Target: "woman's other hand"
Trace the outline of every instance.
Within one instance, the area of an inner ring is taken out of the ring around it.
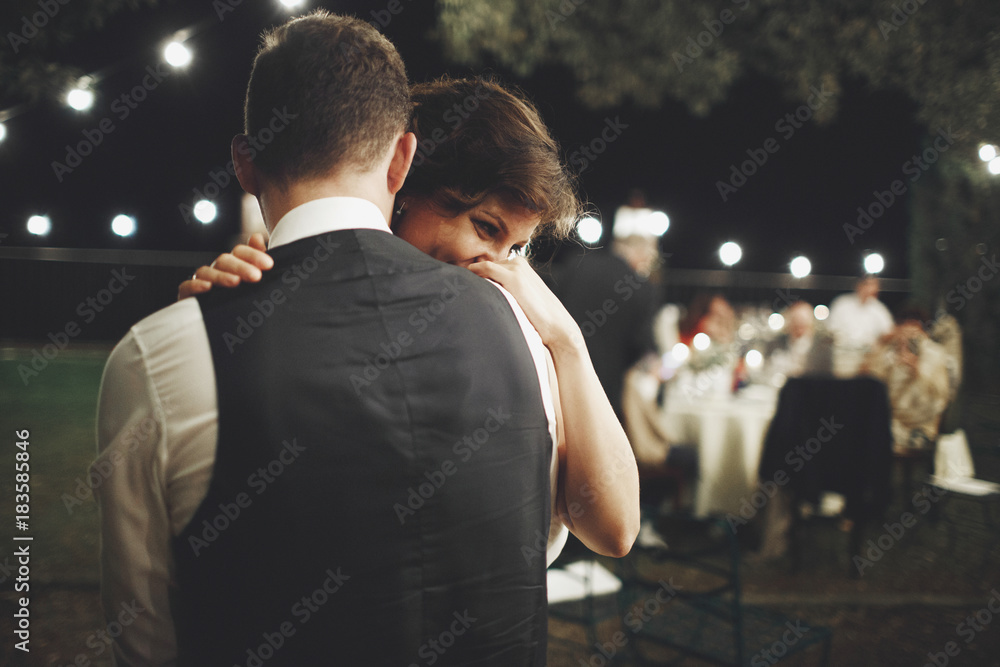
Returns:
[[[220,255],[211,265],[198,268],[193,277],[181,283],[179,287],[178,300],[209,291],[214,284],[226,287],[235,287],[243,281],[258,282],[262,277],[262,271],[272,269],[274,261],[266,252],[266,245],[262,234],[256,232],[248,240],[247,244],[237,245],[231,252]]]
[[[580,349],[585,343],[579,326],[558,299],[523,257],[514,257],[500,262],[483,261],[472,264],[467,268],[481,277],[490,279],[498,283],[511,293],[541,337],[544,344],[555,354],[562,348]]]

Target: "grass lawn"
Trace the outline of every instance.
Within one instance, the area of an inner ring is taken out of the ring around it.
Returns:
[[[98,604],[98,511],[87,484],[88,468],[95,455],[95,417],[99,385],[108,350],[64,351],[25,384],[18,371],[21,363],[30,368],[30,349],[5,349],[0,357],[0,423],[3,440],[0,449],[0,496],[4,520],[0,522],[0,664],[17,664],[13,659],[28,658],[27,665],[70,665],[78,654],[84,654],[91,665],[108,664],[98,652],[99,643],[87,640],[104,627]],[[11,616],[17,598],[24,594],[14,592],[17,562],[12,553],[22,544],[30,544],[31,654],[12,657],[14,639]],[[14,519],[15,431],[29,430],[30,474],[30,518],[28,531],[16,530]],[[11,539],[15,534],[32,536],[34,541],[16,543]],[[78,499],[77,492],[84,500],[67,505],[66,498]]]

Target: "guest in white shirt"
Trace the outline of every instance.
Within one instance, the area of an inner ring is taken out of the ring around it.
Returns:
[[[839,296],[832,302],[830,315],[827,321],[827,328],[834,335],[835,343],[834,369],[837,375],[852,376],[857,373],[865,354],[880,337],[890,332],[894,326],[893,318],[889,310],[878,298],[880,286],[879,278],[874,275],[867,275],[858,280],[854,292]]]

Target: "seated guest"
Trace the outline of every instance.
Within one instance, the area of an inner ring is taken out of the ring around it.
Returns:
[[[680,332],[680,341],[690,346],[695,335],[703,332],[709,336],[713,343],[728,344],[734,342],[737,325],[737,319],[734,310],[725,297],[720,294],[699,293],[695,296],[685,316],[679,324]]]
[[[827,333],[816,331],[815,320],[812,305],[804,301],[797,301],[790,306],[785,313],[785,331],[769,344],[766,351],[767,367],[770,375],[780,374],[786,377],[795,377],[814,374],[826,374],[832,372],[832,339]]]
[[[941,345],[931,340],[922,324],[929,320],[928,314],[917,306],[905,306],[897,313],[897,325],[876,343],[864,359],[862,371],[884,382],[888,389],[892,412],[892,430],[894,451],[903,451],[910,448],[929,447],[937,437],[940,419],[951,394],[951,382],[949,376],[949,356]]]

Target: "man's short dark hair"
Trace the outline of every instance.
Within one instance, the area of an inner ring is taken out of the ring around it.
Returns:
[[[264,33],[249,81],[245,105],[245,133],[256,141],[254,165],[267,177],[286,185],[292,181],[321,177],[347,166],[365,171],[374,168],[398,133],[406,130],[412,110],[405,67],[394,46],[370,24],[352,17],[338,16],[319,9]],[[271,126],[279,112],[288,118],[284,127],[276,131]],[[268,133],[274,138],[265,143]]]

